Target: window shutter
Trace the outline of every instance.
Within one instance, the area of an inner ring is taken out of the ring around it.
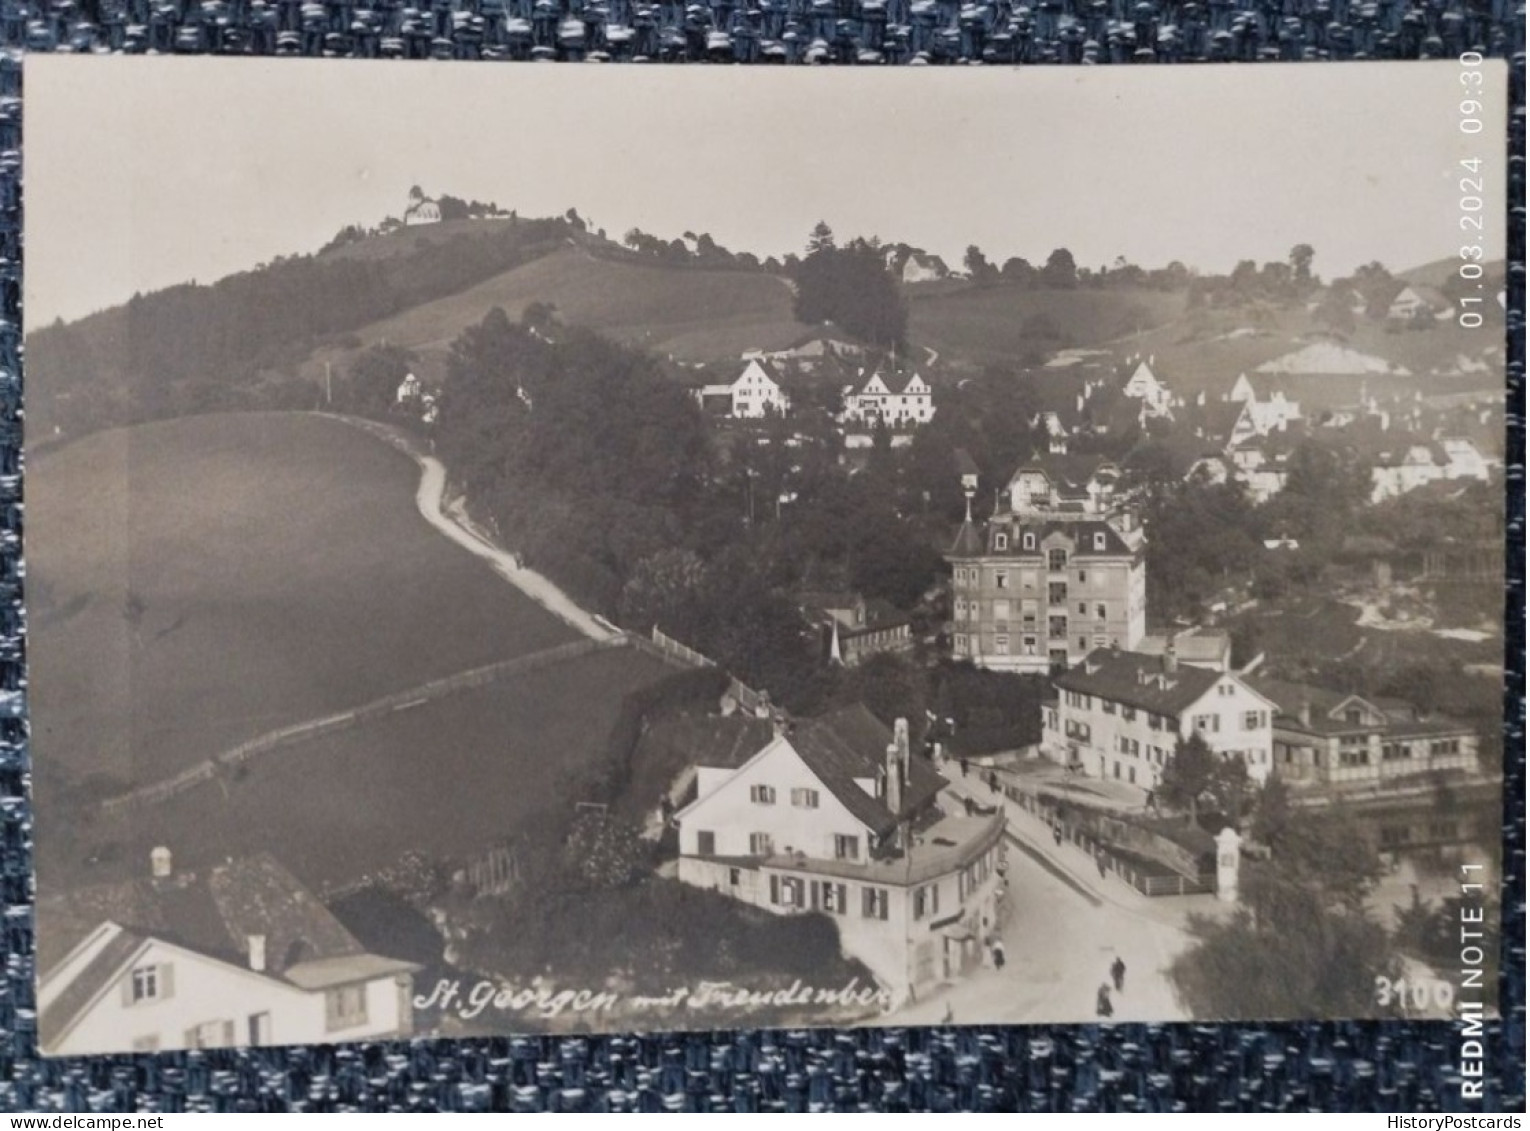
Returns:
[[[158,967],[158,996],[162,998],[171,998],[174,993],[174,966],[170,964],[163,964]]]
[[[779,877],[775,875],[770,875],[770,899],[772,904],[780,904]]]
[[[847,913],[848,908],[847,899],[847,888],[845,884],[841,883],[836,885],[837,889],[837,898],[836,909],[839,913],[843,914]]]

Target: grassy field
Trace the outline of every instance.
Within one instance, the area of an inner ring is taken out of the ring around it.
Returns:
[[[352,706],[453,672],[570,641],[574,633],[493,573],[489,566],[428,527],[414,506],[419,469],[411,459],[344,423],[294,413],[196,417],[97,434],[36,459],[28,465],[28,589],[31,704],[39,806],[44,809],[63,775],[150,782],[267,730]]]
[[[1148,290],[1045,290],[1007,286],[953,288],[944,283],[939,290],[916,288],[910,296],[910,337],[916,345],[978,361],[1012,361],[1030,351],[1097,344],[1176,319],[1184,309],[1184,296]],[[1036,332],[1045,323],[1056,329],[1056,337]]]
[[[595,328],[609,336],[661,354],[670,353],[687,360],[733,359],[749,348],[783,348],[806,329],[793,319],[791,290],[781,280],[759,273],[667,267],[594,256],[582,248],[570,247],[497,276],[464,291],[413,308],[356,331],[364,346],[386,341],[439,358],[465,327],[478,323],[491,308],[500,307],[514,320],[533,302],[553,303],[562,322]],[[308,369],[321,374],[324,360],[343,367],[356,352],[330,350],[316,354]]]
[[[39,876],[54,888],[142,873],[156,843],[172,848],[177,868],[195,869],[230,856],[270,849],[307,884],[337,887],[391,864],[410,849],[446,859],[477,852],[513,833],[524,820],[554,805],[571,805],[570,779],[599,756],[624,694],[673,671],[660,660],[632,648],[592,654],[392,714],[361,726],[257,758],[224,780],[198,786],[167,801],[121,818],[93,820],[87,828],[45,830],[38,847]]]

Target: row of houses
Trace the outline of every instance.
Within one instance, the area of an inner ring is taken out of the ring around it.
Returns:
[[[902,433],[932,421],[935,412],[933,389],[917,371],[899,373],[876,366],[854,369],[854,381],[841,387],[843,407],[838,422],[847,429],[885,428]],[[759,420],[791,414],[791,398],[784,388],[782,374],[770,357],[752,356],[746,358],[740,375],[731,382],[704,385],[692,391],[700,406],[718,415],[739,420]]]
[[[1401,780],[1442,773],[1477,776],[1479,736],[1470,723],[1424,712],[1401,700],[1355,694],[1231,670],[1222,659],[1201,654],[1181,660],[1173,637],[1159,654],[1103,648],[1054,680],[1058,698],[1044,710],[1042,749],[1052,758],[1086,775],[1155,789],[1179,742],[1197,734],[1220,757],[1242,759],[1255,783],[1276,775],[1298,787],[1315,786],[1323,789],[1384,788]]]

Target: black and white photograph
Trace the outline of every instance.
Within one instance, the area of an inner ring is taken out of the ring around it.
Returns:
[[[1218,68],[774,70],[28,56],[25,63],[25,593],[36,877],[37,1028],[46,1056],[411,1038],[769,1028],[1496,1017],[1503,823],[1506,65],[1468,55],[1452,61]]]

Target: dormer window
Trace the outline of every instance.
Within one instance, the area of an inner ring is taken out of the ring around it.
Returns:
[[[1035,535],[1031,533],[1027,533],[1023,535],[1022,542],[1023,548],[1028,551],[1033,551],[1036,547]]]
[[[1008,546],[1008,536],[1004,533],[1000,532],[995,534],[994,539],[994,544],[996,552],[1003,552],[1007,550]]]
[[[1104,551],[1106,548],[1106,535],[1102,532],[1096,532],[1094,536],[1094,549],[1097,551]]]

